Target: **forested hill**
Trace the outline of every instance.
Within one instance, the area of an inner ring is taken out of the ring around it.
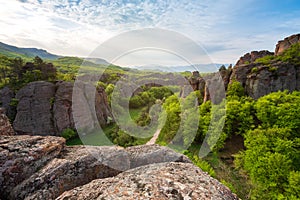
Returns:
[[[78,65],[80,66],[84,59],[85,61],[85,65],[91,65],[93,66],[101,64],[102,65],[109,65],[110,63],[103,59],[99,58],[88,58],[74,57],[58,55],[53,54],[43,49],[33,48],[22,48],[0,42],[0,55],[3,55],[9,58],[14,58],[19,57],[26,60],[33,60],[31,59],[37,56],[42,59],[47,60],[56,61],[56,63],[61,64],[67,63],[68,64]]]
[[[17,56],[26,57],[33,57],[37,56],[43,59],[56,59],[63,56],[61,56],[55,55],[48,52],[46,50],[34,48],[21,48],[14,46],[10,45],[0,42],[0,53],[8,57],[13,57],[13,58]]]

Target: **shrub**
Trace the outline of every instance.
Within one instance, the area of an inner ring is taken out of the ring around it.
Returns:
[[[227,92],[227,96],[232,96],[230,97],[235,96],[240,97],[244,96],[244,89],[240,82],[239,82],[235,80],[233,80],[228,86]]]
[[[73,129],[69,128],[66,129],[65,128],[61,134],[61,136],[65,138],[67,140],[68,140],[77,136],[76,130],[75,132]]]
[[[214,170],[210,165],[209,163],[201,159],[196,155],[194,155],[189,151],[187,150],[183,152],[184,154],[185,155],[198,167],[209,174],[211,176],[215,178],[216,178],[216,174]]]

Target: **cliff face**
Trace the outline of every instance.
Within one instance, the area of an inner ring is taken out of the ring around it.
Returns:
[[[278,42],[276,46],[275,53],[275,55],[279,55],[282,54],[283,51],[291,47],[291,45],[295,44],[300,42],[300,34],[296,34],[291,36],[285,38],[285,39]]]
[[[73,83],[67,82],[58,82],[55,84],[42,81],[30,83],[17,92],[16,96],[7,88],[0,90],[2,104],[7,111],[13,110],[10,103],[13,98],[17,99],[18,102],[16,115],[13,124],[14,129],[18,134],[41,135],[58,135],[67,128],[75,128],[72,112],[72,103]],[[101,125],[106,125],[108,117],[112,117],[111,114],[110,108],[107,101],[107,95],[103,89],[99,88],[95,95],[95,108],[88,106],[82,116],[83,120],[86,116],[90,116],[93,109],[96,111],[97,119]],[[81,94],[82,101],[87,101],[85,94],[85,85],[83,82]],[[86,123],[89,127],[93,127],[93,124]]]
[[[147,145],[131,147],[126,149],[114,146],[90,147],[79,146],[67,147],[63,138],[51,136],[33,136],[24,135],[20,136],[0,136],[0,199],[54,199],[64,193],[59,199],[95,199],[99,197],[114,199],[134,199],[138,198],[175,199],[237,199],[237,197],[227,188],[214,179],[210,177],[200,169],[192,165],[188,158],[167,148],[156,145]]]
[[[55,135],[55,129],[54,125],[52,121],[52,108],[51,101],[55,94],[55,85],[48,82],[44,82],[33,82],[22,88],[16,95],[16,97],[19,101],[17,108],[17,114],[13,124],[15,131],[19,133],[24,134],[39,135],[44,133],[51,135]]]

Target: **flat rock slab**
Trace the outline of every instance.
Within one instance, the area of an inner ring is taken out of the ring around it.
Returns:
[[[188,200],[192,199],[211,200],[238,200],[237,196],[234,194],[226,187],[214,179],[197,167],[189,163],[172,163],[164,163],[147,165],[124,172],[112,178],[100,179],[95,180],[86,185],[75,188],[62,194],[57,200],[83,200],[100,199],[113,200],[124,199],[128,200],[145,199],[165,199]]]

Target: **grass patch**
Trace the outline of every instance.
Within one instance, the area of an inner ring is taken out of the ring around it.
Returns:
[[[131,117],[133,121],[136,121],[142,113],[143,109],[144,108],[132,108],[128,110],[130,111],[129,112]]]
[[[77,145],[82,145],[84,141],[84,145],[103,146],[111,146],[112,144],[112,142],[108,139],[107,135],[108,135],[112,132],[116,125],[114,124],[108,126],[103,128],[103,132],[101,131],[88,134],[85,136],[73,138],[67,141],[66,143],[68,146]]]

